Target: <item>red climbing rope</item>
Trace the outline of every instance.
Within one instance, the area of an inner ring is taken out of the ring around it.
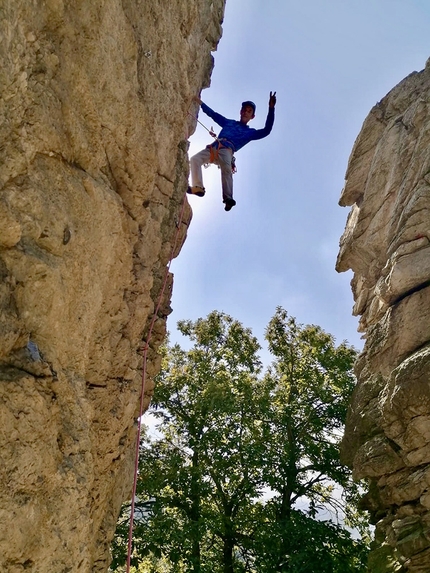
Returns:
[[[130,573],[134,519],[136,493],[138,472],[139,452],[144,401],[146,380],[147,354],[153,329],[162,300],[167,283],[170,268],[177,245],[183,215],[186,201],[185,202],[186,195],[184,194],[179,218],[173,244],[170,255],[169,261],[165,272],[164,279],[156,307],[153,314],[144,347],[141,392],[138,426],[136,441],[135,458],[134,475],[131,506],[127,558],[127,565],[126,572]]]

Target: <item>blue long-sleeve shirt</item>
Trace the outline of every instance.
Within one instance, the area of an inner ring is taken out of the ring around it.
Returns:
[[[264,129],[255,129],[239,121],[226,118],[220,114],[214,111],[202,101],[201,107],[204,113],[213,119],[222,128],[217,139],[221,139],[224,146],[233,149],[234,153],[251,141],[261,139],[269,135],[272,129],[274,122],[274,107],[269,107],[269,109]]]

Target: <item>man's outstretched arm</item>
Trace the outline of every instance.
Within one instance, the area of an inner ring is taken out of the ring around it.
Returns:
[[[261,139],[269,135],[273,127],[274,121],[274,116],[276,101],[276,92],[270,92],[269,103],[269,107],[268,114],[266,119],[265,128],[254,131],[252,139],[255,140]]]
[[[228,120],[228,119],[213,110],[203,102],[202,101],[201,99],[196,96],[194,100],[200,104],[203,112],[210,117],[219,125],[223,128],[224,126]]]

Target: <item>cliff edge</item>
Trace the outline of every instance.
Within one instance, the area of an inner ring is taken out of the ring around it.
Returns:
[[[340,204],[352,206],[341,242],[337,265],[337,271],[353,270],[352,288],[355,300],[354,315],[360,315],[360,330],[365,333],[365,346],[356,366],[358,382],[350,407],[343,443],[343,459],[353,467],[356,479],[366,478],[370,488],[363,501],[376,525],[375,540],[369,562],[369,570],[373,573],[406,571],[424,573],[430,571],[430,62],[423,71],[410,74],[371,110],[356,141],[350,158]]]
[[[187,203],[182,222],[178,219],[188,179],[187,137],[194,130],[192,97],[208,86],[213,64],[211,53],[219,42],[225,0],[175,0],[171,2],[128,0],[81,0],[69,3],[62,0],[6,0],[0,8],[0,405],[0,572],[105,572],[109,563],[109,549],[121,503],[131,494],[134,446],[141,382],[142,346],[161,286],[177,225],[182,245],[192,213]],[[156,351],[164,337],[172,284],[172,276],[158,315],[149,353],[148,372],[150,379],[160,367]],[[146,403],[152,390],[149,380]]]

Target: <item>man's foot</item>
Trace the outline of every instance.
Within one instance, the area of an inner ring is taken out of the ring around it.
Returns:
[[[236,205],[236,201],[233,199],[226,199],[223,201],[225,204],[225,208],[224,206],[225,211],[229,211]]]
[[[205,194],[205,190],[203,187],[197,186],[192,186],[194,187],[188,186],[187,191],[188,194],[196,195],[200,197],[203,197]]]

